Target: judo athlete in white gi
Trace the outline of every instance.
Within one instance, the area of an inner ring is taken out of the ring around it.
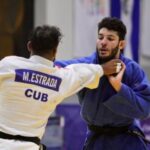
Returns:
[[[61,33],[58,27],[50,26],[39,26],[34,29],[31,35],[27,45],[29,51],[31,55],[29,59],[21,57],[14,56],[10,56],[6,57],[0,61],[0,150],[40,150],[40,140],[43,136],[48,119],[55,108],[63,99],[71,95],[80,90],[84,87],[91,88],[96,88],[99,82],[100,77],[105,74],[110,75],[124,69],[118,70],[117,63],[122,63],[120,60],[116,59],[102,65],[86,64],[77,64],[71,65],[65,68],[53,67],[53,62],[55,59],[56,54],[58,45],[61,39]],[[124,64],[122,64],[122,68],[124,68]]]

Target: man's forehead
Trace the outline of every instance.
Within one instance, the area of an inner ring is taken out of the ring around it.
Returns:
[[[113,36],[114,37],[118,36],[118,35],[117,31],[106,29],[108,28],[101,28],[98,33],[100,35],[109,36]]]

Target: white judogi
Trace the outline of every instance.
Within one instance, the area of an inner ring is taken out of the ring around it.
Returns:
[[[86,64],[79,64],[71,65],[65,68],[54,68],[52,62],[39,56],[34,55],[29,59],[24,58],[15,56],[10,56],[5,58],[0,61],[0,131],[10,134],[15,135],[29,136],[30,137],[36,136],[41,139],[43,135],[47,121],[49,117],[54,110],[57,105],[65,98],[75,93],[80,90],[84,87],[91,88],[96,88],[99,82],[99,78],[103,75],[103,70],[100,65]],[[0,150],[38,150],[39,146],[31,142],[27,142],[17,141],[12,140],[0,139]]]

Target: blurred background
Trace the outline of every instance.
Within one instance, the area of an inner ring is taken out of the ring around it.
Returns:
[[[97,35],[97,24],[103,17],[110,16],[114,16],[123,20],[127,27],[127,45],[124,51],[125,55],[134,60],[141,65],[147,74],[150,80],[150,49],[149,51],[150,43],[149,41],[150,37],[150,18],[149,16],[150,0],[1,0],[0,3],[0,59],[8,55],[13,55],[22,56],[28,58],[29,54],[26,47],[29,32],[36,26],[46,24],[59,26],[63,34],[63,38],[59,46],[57,58],[60,59],[70,59],[89,55],[95,50],[95,46]],[[78,104],[77,96],[73,95],[64,101],[63,103],[58,106],[52,117],[50,117],[45,134],[42,141],[47,145],[49,150],[80,150],[84,141],[86,131],[86,127],[80,115],[80,107]],[[144,120],[142,125],[148,139],[150,139],[150,128],[149,130],[150,120]]]

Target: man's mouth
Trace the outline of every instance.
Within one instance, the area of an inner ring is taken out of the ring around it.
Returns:
[[[108,50],[106,49],[100,49],[100,51],[99,51],[101,55],[107,55],[108,54]]]

